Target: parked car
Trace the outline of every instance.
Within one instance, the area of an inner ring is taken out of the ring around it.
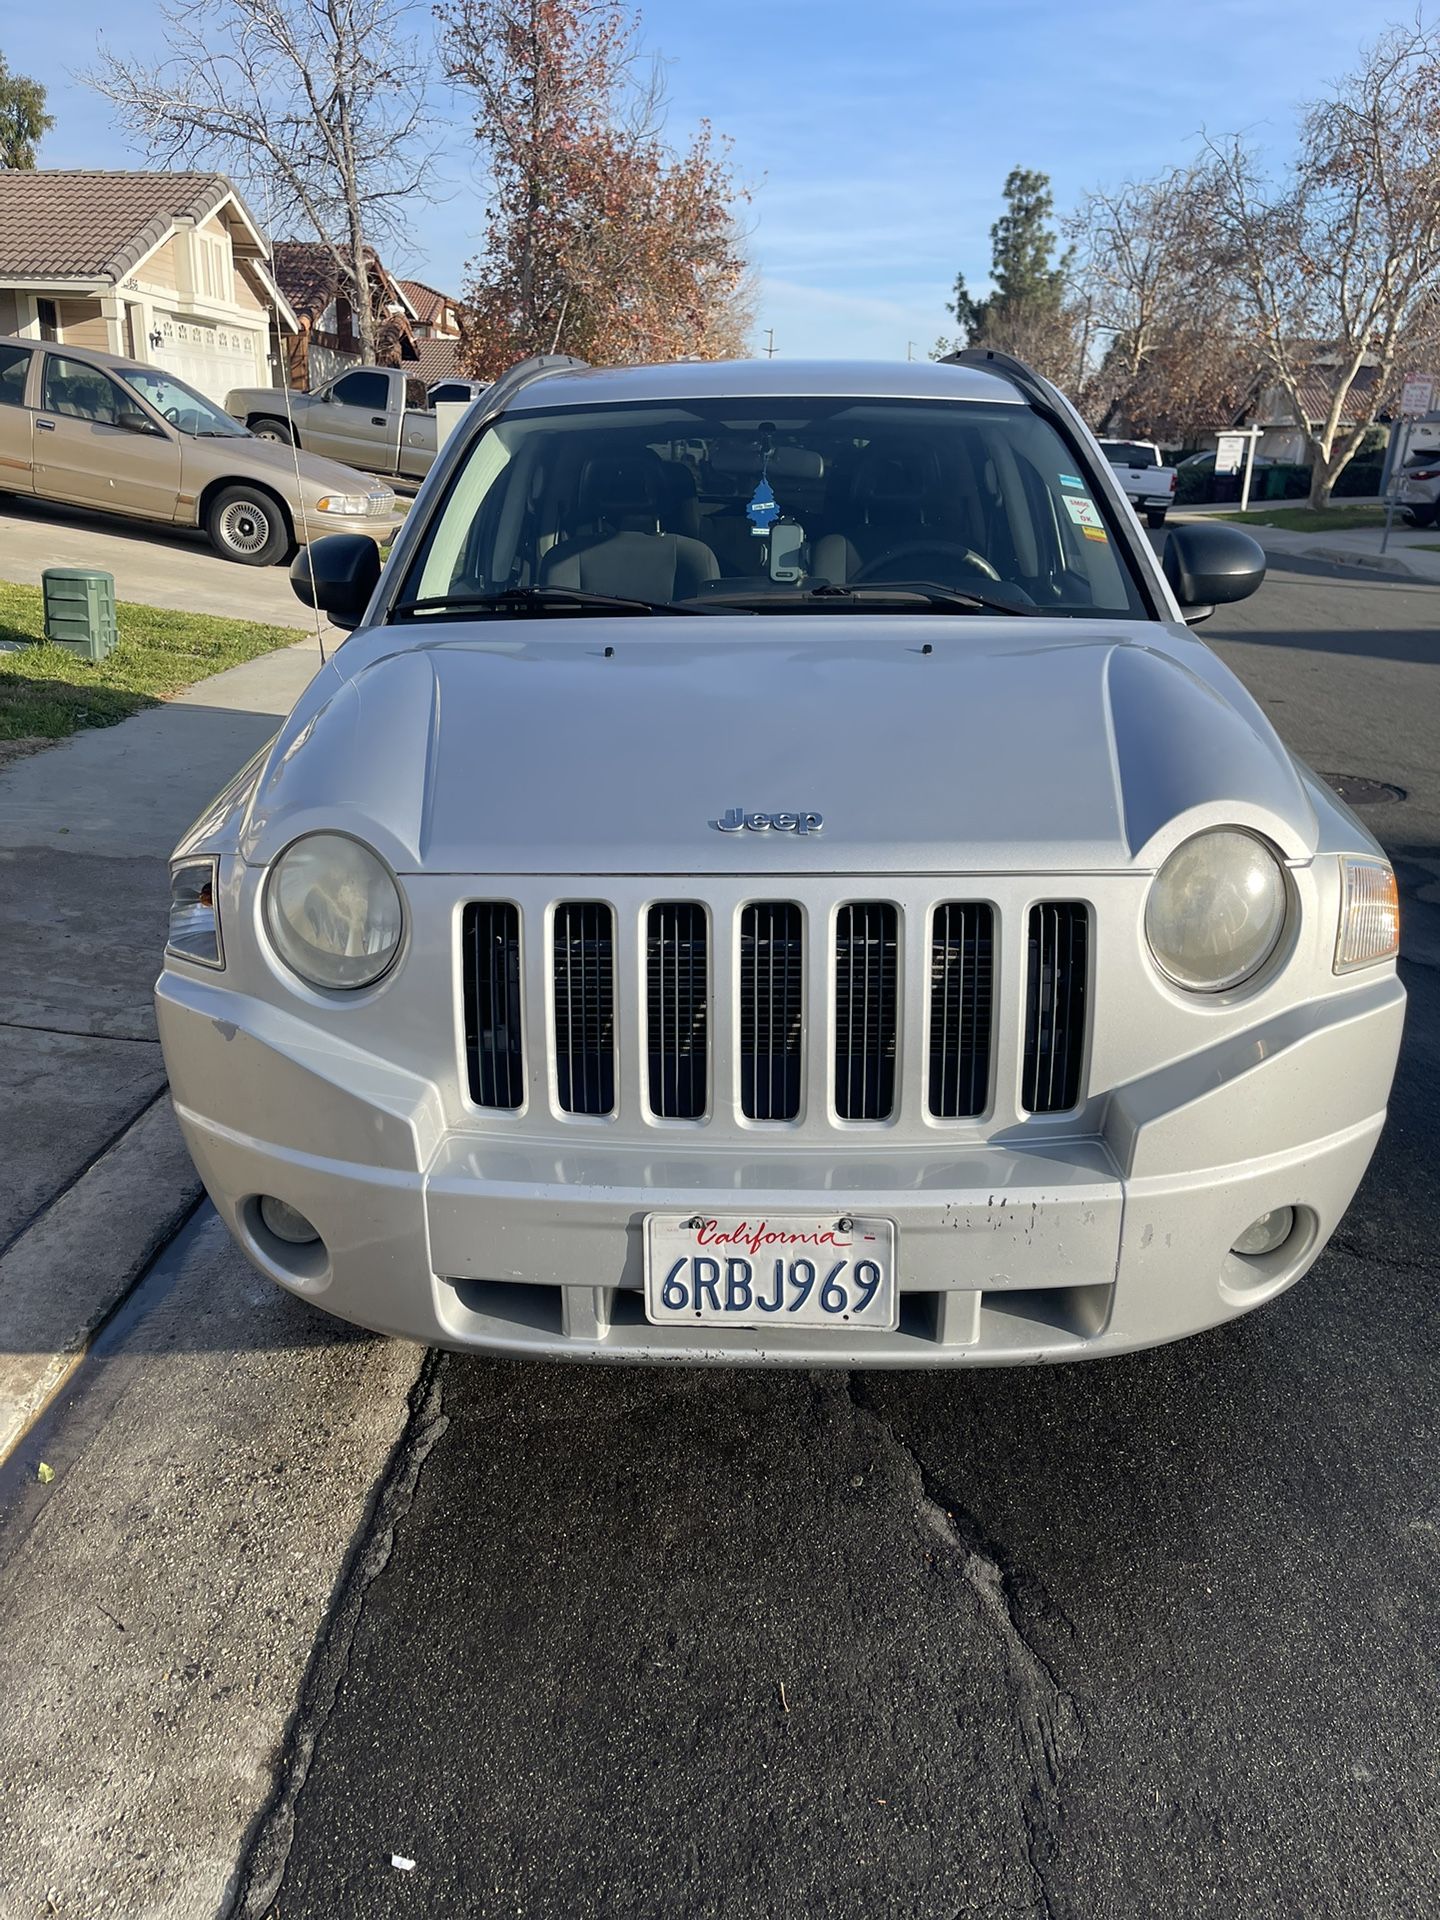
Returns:
[[[1399,478],[1398,495],[1405,518],[1415,528],[1427,528],[1436,525],[1437,507],[1440,503],[1440,448],[1416,449],[1408,454]]]
[[[488,388],[488,382],[450,377],[436,383],[428,389],[427,401],[431,408],[441,402],[454,402],[467,403],[484,394]]]
[[[435,460],[438,424],[423,380],[396,368],[364,366],[349,370],[312,393],[265,388],[235,390],[226,395],[225,410],[260,437],[347,462],[366,471],[395,479],[422,480]]]
[[[1212,523],[1173,530],[1161,566],[1081,419],[1054,388],[1002,354],[885,369],[760,360],[594,371],[528,362],[450,437],[382,572],[372,546],[337,537],[291,577],[349,633],[282,727],[177,848],[158,1019],[176,1112],[213,1202],[257,1269],[339,1317],[422,1341],[507,1354],[705,1363],[961,1366],[1099,1357],[1191,1334],[1276,1297],[1305,1273],[1337,1226],[1380,1135],[1402,1024],[1394,874],[1364,825],[1281,744],[1256,701],[1189,626],[1260,585],[1265,557],[1242,529]]]
[[[1165,464],[1156,444],[1133,441],[1101,440],[1098,444],[1115,471],[1118,482],[1137,512],[1143,512],[1148,526],[1155,529],[1163,526],[1177,489],[1177,472]]]
[[[0,487],[9,492],[168,524],[202,526],[221,557],[249,565],[273,564],[325,531],[343,530],[384,541],[398,525],[393,491],[344,466],[257,440],[197,391],[160,369],[95,350],[4,336],[0,341]]]

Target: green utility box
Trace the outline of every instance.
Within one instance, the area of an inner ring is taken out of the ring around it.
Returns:
[[[112,653],[118,636],[114,576],[105,571],[77,568],[46,569],[42,576],[45,636],[80,659],[98,663]]]

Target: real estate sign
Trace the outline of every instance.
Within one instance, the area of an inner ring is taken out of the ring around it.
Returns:
[[[1428,414],[1434,406],[1436,380],[1432,374],[1416,371],[1407,371],[1403,377],[1399,412],[1403,417],[1416,418]]]
[[[1240,434],[1220,434],[1217,440],[1214,468],[1216,474],[1232,474],[1240,471],[1243,466],[1248,435]]]

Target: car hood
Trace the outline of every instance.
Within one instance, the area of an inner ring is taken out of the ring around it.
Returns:
[[[309,498],[311,492],[333,490],[363,494],[386,483],[343,463],[267,440],[250,438],[237,440],[209,441],[199,443],[211,448],[237,449],[241,454],[245,468],[252,473],[270,476],[294,495],[297,460],[301,481]],[[239,465],[232,455],[225,464]]]
[[[336,827],[370,841],[401,871],[486,873],[1079,872],[1144,867],[1172,830],[1239,822],[1267,835],[1289,859],[1310,857],[1318,822],[1294,764],[1251,697],[1208,649],[1181,627],[1067,620],[854,616],[715,617],[683,619],[599,619],[381,628],[355,634],[307,691],[278,738],[251,799],[239,844],[247,860],[265,863],[301,832]],[[824,816],[819,831],[716,830],[727,810]]]

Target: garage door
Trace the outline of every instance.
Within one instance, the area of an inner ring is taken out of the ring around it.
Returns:
[[[163,312],[155,314],[155,323],[162,335],[161,347],[151,349],[151,360],[220,404],[231,389],[268,383],[262,352],[262,336],[257,332]]]

